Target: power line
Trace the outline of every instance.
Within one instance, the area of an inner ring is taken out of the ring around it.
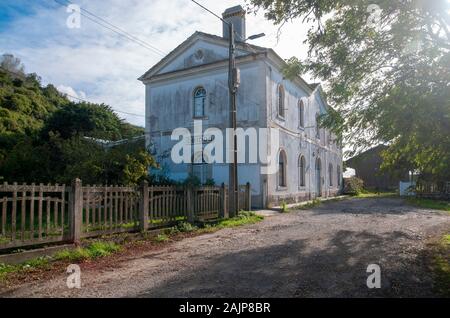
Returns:
[[[116,26],[102,18],[89,11],[85,9],[80,7],[80,14],[91,21],[129,40],[145,48],[158,55],[163,57],[168,54],[161,50],[142,40],[122,29]],[[67,5],[66,3],[62,3],[57,0],[53,0],[57,3],[62,6],[66,7]],[[62,0],[70,4],[74,4],[68,0]]]
[[[90,102],[81,98],[71,95],[67,93],[59,92],[62,94],[68,97],[87,103],[92,104],[92,102]],[[27,76],[26,74],[23,74],[9,70],[1,66],[0,65],[0,69],[1,69],[11,74],[13,74],[19,76],[23,78]],[[122,111],[117,111],[119,110],[111,109],[115,112],[133,116],[141,117],[145,118],[145,116],[140,114],[131,113]]]
[[[100,20],[110,26],[118,30],[126,35],[130,38],[143,44],[165,56],[167,53],[137,37],[122,29],[114,25],[106,20],[91,12],[84,8],[80,7],[80,11],[81,10]],[[71,1],[67,0],[62,0],[72,4],[73,4]]]
[[[80,10],[81,10],[100,20],[108,25],[109,25],[115,28],[121,32],[122,32],[131,38],[147,46],[152,49],[157,51],[163,55],[167,55],[167,53],[137,37],[131,34],[125,30],[114,25],[106,20],[95,14],[81,7],[80,6]],[[71,4],[73,4],[72,2],[68,0],[63,0]]]
[[[115,112],[130,115],[134,116],[141,117],[145,118],[145,116],[140,114],[131,113],[122,111],[117,111],[119,110],[111,109]],[[90,102],[81,98],[65,93],[60,93],[63,94],[67,96],[86,103],[92,104],[92,102]]]
[[[229,24],[229,22],[224,20],[224,19],[209,9],[202,5],[196,1],[194,0],[190,0],[194,3],[206,11],[219,19],[223,22],[227,24]],[[235,35],[240,38],[240,39],[244,45],[245,46],[254,53],[257,54],[258,52],[253,48],[252,48],[250,44],[246,43],[246,39],[243,39],[241,35],[236,31],[233,31],[234,35]]]
[[[194,3],[203,9],[219,19],[223,22],[227,24],[228,24],[230,23],[226,21],[221,17],[212,11],[201,4],[194,0],[190,0]]]

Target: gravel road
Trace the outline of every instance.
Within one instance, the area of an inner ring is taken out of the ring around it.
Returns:
[[[70,291],[66,286],[66,274],[60,273],[48,281],[23,285],[16,289],[0,295],[4,297],[367,297],[382,297],[433,296],[433,280],[426,261],[426,244],[428,240],[450,229],[450,214],[407,206],[400,198],[377,198],[373,199],[351,199],[323,204],[316,208],[272,216],[257,224],[231,229],[226,229],[210,234],[185,239],[174,243],[159,251],[145,252],[135,257],[121,260],[116,267],[103,270],[87,270],[82,272],[82,289]],[[368,274],[366,270],[369,264],[378,264],[381,268],[381,289],[368,289],[366,285]]]

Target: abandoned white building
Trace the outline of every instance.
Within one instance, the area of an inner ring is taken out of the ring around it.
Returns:
[[[300,77],[290,80],[283,78],[282,68],[287,64],[272,49],[251,45],[243,41],[236,41],[236,64],[240,71],[240,85],[237,95],[237,113],[238,127],[275,128],[279,130],[279,147],[276,158],[279,169],[277,173],[270,175],[261,173],[261,163],[244,163],[238,165],[239,184],[251,183],[252,193],[252,206],[259,207],[277,205],[281,202],[293,203],[321,196],[335,196],[341,188],[342,170],[342,149],[333,134],[317,126],[317,116],[326,112],[328,108],[320,85],[307,83]],[[170,140],[174,128],[185,127],[192,131],[194,119],[201,119],[204,130],[210,127],[218,128],[224,131],[229,125],[228,64],[229,45],[227,28],[225,26],[223,37],[196,32],[138,79],[146,85],[146,142],[158,160],[164,172],[171,178],[178,181],[184,180],[191,174],[197,175],[202,181],[213,179],[216,184],[228,183],[229,164],[225,163],[191,163],[175,164],[169,154],[176,141]],[[245,12],[241,6],[228,9],[223,15],[224,19],[233,23],[238,40],[246,38]],[[205,144],[209,142],[201,138],[199,142]],[[264,142],[269,143],[270,138]]]

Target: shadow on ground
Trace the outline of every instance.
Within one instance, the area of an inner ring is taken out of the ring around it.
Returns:
[[[416,208],[407,204],[403,198],[396,197],[379,198],[376,197],[372,198],[352,198],[336,201],[325,202],[318,206],[310,209],[317,214],[361,214],[372,215],[376,214],[381,215],[403,215],[416,212]],[[438,211],[430,211],[430,213],[441,213]]]
[[[341,230],[322,244],[323,248],[310,248],[309,240],[292,240],[262,248],[256,248],[212,258],[203,266],[196,268],[186,268],[177,274],[177,279],[166,281],[136,296],[143,297],[420,297],[433,296],[431,276],[424,269],[424,258],[403,249],[402,241],[411,239],[406,233],[394,232],[383,235],[375,235],[365,231],[359,232]],[[369,290],[365,283],[369,275],[366,271],[368,264],[377,264],[381,266],[382,273],[381,280],[382,288]]]

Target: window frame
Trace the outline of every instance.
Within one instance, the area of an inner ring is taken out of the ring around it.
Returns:
[[[285,150],[281,148],[278,154],[278,168],[277,181],[277,185],[278,189],[287,189],[288,185],[287,178],[287,155]],[[282,158],[284,160],[279,160]]]
[[[298,167],[299,177],[298,184],[300,189],[306,187],[306,158],[302,154],[299,156],[298,163]]]
[[[319,124],[319,118],[320,114],[318,113],[316,113],[316,139],[321,140],[321,130]]]
[[[340,165],[337,165],[337,186],[340,187],[341,187],[342,180],[341,179],[341,170]]]
[[[283,85],[281,84],[279,84],[277,88],[277,117],[284,120],[285,118],[285,94],[285,89]]]
[[[205,112],[207,96],[207,92],[205,88],[203,86],[199,86],[195,88],[193,92],[193,118],[196,119],[205,118]],[[201,116],[198,116],[197,113],[197,101],[198,99],[202,99],[202,112]],[[197,93],[201,90],[203,90],[203,94],[199,96],[197,96]]]
[[[299,128],[303,130],[305,129],[305,103],[303,99],[300,99],[298,104],[299,110]]]
[[[333,164],[331,163],[329,163],[328,171],[329,179],[329,187],[333,187],[333,174],[334,176],[333,170],[334,172],[333,168]]]

